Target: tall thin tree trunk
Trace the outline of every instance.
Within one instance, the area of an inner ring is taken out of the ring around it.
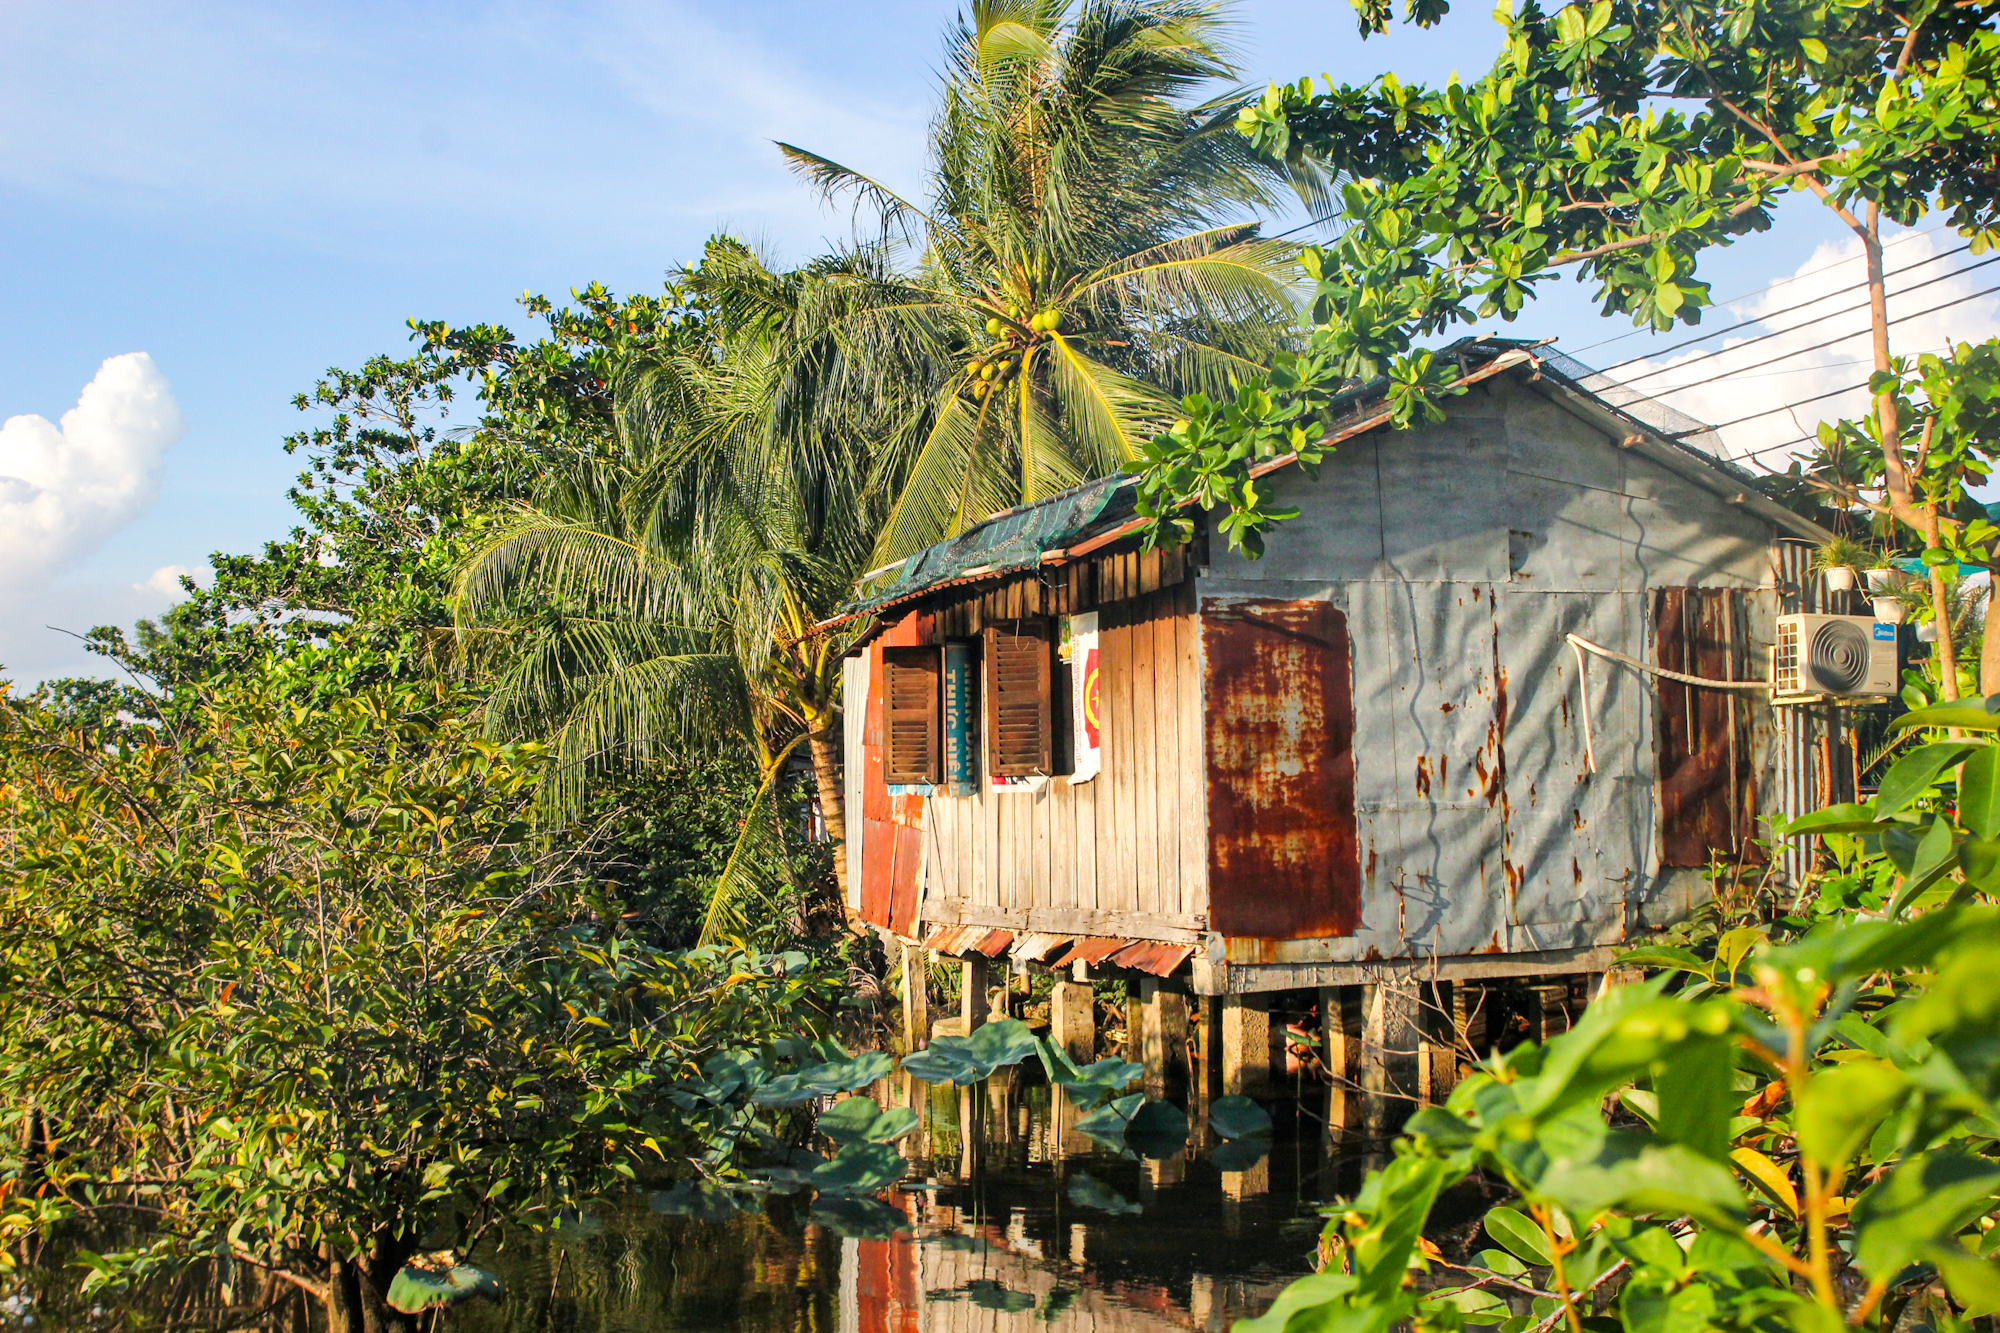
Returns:
[[[1992,589],[1995,581],[2000,581],[2000,574],[1989,570],[1989,582],[1982,637],[1979,678],[1981,695],[1990,696],[2000,693],[2000,615],[1996,615],[1996,605]]]
[[[1949,590],[1943,566],[1931,565],[1930,574],[1935,622],[1937,628],[1936,651],[1940,677],[1941,698],[1946,701],[1954,701],[1960,698],[1955,651],[1952,636]],[[1929,547],[1936,547],[1940,537],[1940,523],[1933,504],[1930,509],[1926,538]]]
[[[814,768],[821,811],[833,857],[834,876],[843,915],[852,925],[855,916],[848,906],[848,869],[845,845],[845,813],[842,756],[842,738],[838,729],[839,714],[828,708],[807,710],[808,741]]]

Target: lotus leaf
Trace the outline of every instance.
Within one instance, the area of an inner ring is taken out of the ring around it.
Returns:
[[[1216,1147],[1210,1154],[1210,1160],[1217,1170],[1231,1173],[1248,1171],[1256,1166],[1270,1151],[1270,1143],[1267,1139],[1256,1137],[1228,1141]]]
[[[811,1184],[823,1193],[870,1193],[895,1183],[906,1171],[906,1162],[892,1145],[879,1143],[853,1143],[841,1149],[830,1161],[812,1171]]]
[[[1181,1151],[1188,1137],[1188,1121],[1185,1112],[1179,1107],[1165,1101],[1148,1101],[1134,1113],[1127,1127],[1125,1141],[1141,1155],[1163,1160]]]
[[[1140,1094],[1132,1094],[1114,1100],[1081,1118],[1074,1127],[1076,1131],[1101,1141],[1122,1147],[1128,1123],[1146,1099]]]
[[[414,1315],[433,1308],[446,1307],[475,1296],[500,1297],[504,1291],[498,1279],[478,1268],[457,1262],[448,1251],[433,1255],[421,1256],[403,1267],[394,1278],[386,1295],[387,1304],[401,1313]]]
[[[1141,1205],[1131,1202],[1087,1173],[1081,1172],[1072,1177],[1067,1196],[1077,1205],[1117,1216],[1140,1214],[1143,1210]]]
[[[1244,1096],[1226,1096],[1214,1102],[1209,1111],[1209,1125],[1225,1139],[1236,1139],[1271,1134],[1273,1126],[1269,1114],[1255,1102]]]
[[[667,1190],[654,1193],[649,1202],[652,1210],[662,1214],[692,1217],[701,1222],[716,1223],[725,1221],[743,1209],[744,1203],[732,1192],[707,1181],[681,1181]]]
[[[919,1123],[915,1112],[906,1107],[879,1108],[870,1098],[855,1095],[842,1101],[819,1116],[816,1129],[837,1143],[863,1142],[892,1143],[915,1130]]]
[[[754,1093],[751,1099],[755,1104],[767,1106],[792,1106],[858,1089],[887,1076],[894,1068],[893,1058],[882,1052],[867,1052],[858,1056],[833,1060],[773,1078]]]

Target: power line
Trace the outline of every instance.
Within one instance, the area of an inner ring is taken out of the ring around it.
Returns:
[[[1865,329],[1848,333],[1806,347],[1786,352],[1759,362],[1714,374],[1704,378],[1684,384],[1643,391],[1648,396],[1677,392],[1712,383],[1718,380],[1734,377],[1739,374],[1852,340],[1866,335],[1869,331]],[[1891,326],[1928,315],[1969,301],[2000,292],[2000,286],[1996,286],[1939,304],[1925,310],[1900,316],[1887,322]],[[2000,255],[1943,277],[1951,277],[1994,262],[2000,262]],[[1638,380],[1650,377],[1650,374],[1638,376],[1632,381],[1616,382],[1616,387],[1629,388]],[[1751,345],[1747,342],[1738,347]],[[1710,356],[1721,355],[1712,352]],[[1762,341],[1762,338],[1750,341]]]
[[[1868,381],[1859,384],[1831,391],[1736,418],[1729,421],[1706,426],[1701,431],[1691,431],[1684,433],[1691,435],[1718,431],[1758,418],[1789,410],[1798,406],[1843,394],[1868,387]]]
[[[1829,271],[1851,262],[1862,256],[1850,256],[1815,268],[1803,270],[1786,278],[1782,278],[1761,288],[1713,303],[1716,308],[1724,308],[1803,277]],[[1911,232],[1895,238],[1883,245],[1885,250],[1908,241],[1946,229],[1951,223],[1942,223],[1922,231]],[[1651,332],[1647,329],[1636,329],[1575,349],[1579,353]]]
[[[1598,372],[1602,374],[1673,352],[1748,326],[1765,324],[1781,315],[1792,313],[1849,291],[1857,290],[1867,285],[1865,280],[1790,307],[1786,307],[1757,318],[1744,320],[1650,353],[1611,365]],[[1969,250],[1970,244],[1926,258],[1884,274],[1885,279]],[[1890,295],[1899,296],[1964,272],[1968,272],[2000,259],[1996,257],[1916,284]],[[1761,335],[1721,351],[1731,351],[1802,328],[1807,320],[1798,325]],[[1815,317],[1815,321],[1833,318],[1867,308],[1869,302],[1864,302]],[[1634,378],[1641,378],[1670,369],[1664,368]],[[1704,354],[1718,356],[1719,351]]]

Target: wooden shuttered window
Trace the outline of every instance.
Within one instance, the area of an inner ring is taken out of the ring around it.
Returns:
[[[933,785],[943,782],[941,715],[942,650],[938,647],[901,646],[884,648],[885,782],[898,785]]]
[[[1052,637],[1047,620],[1024,620],[1003,625],[988,625],[984,632],[985,716],[989,773],[996,777],[1024,777],[1053,772],[1052,665]]]

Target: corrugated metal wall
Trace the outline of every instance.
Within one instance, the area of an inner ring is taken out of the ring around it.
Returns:
[[[1363,878],[1362,923],[1349,937],[1308,941],[1241,936],[1225,942],[1229,962],[1286,964],[1564,949],[1618,941],[1634,928],[1679,916],[1708,891],[1699,873],[1661,868],[1655,796],[1656,690],[1636,673],[1593,656],[1586,667],[1598,771],[1585,767],[1576,658],[1563,636],[1571,632],[1643,661],[1653,654],[1647,599],[1651,588],[1705,586],[1743,590],[1752,636],[1769,643],[1772,530],[1754,515],[1627,451],[1530,389],[1496,380],[1454,404],[1448,423],[1407,433],[1382,432],[1342,447],[1315,481],[1280,473],[1278,504],[1299,504],[1303,516],[1275,530],[1261,562],[1217,552],[1201,590],[1205,597],[1323,598],[1344,614],[1352,643],[1357,827]],[[1772,757],[1769,709],[1760,708],[1745,743],[1759,786]]]

